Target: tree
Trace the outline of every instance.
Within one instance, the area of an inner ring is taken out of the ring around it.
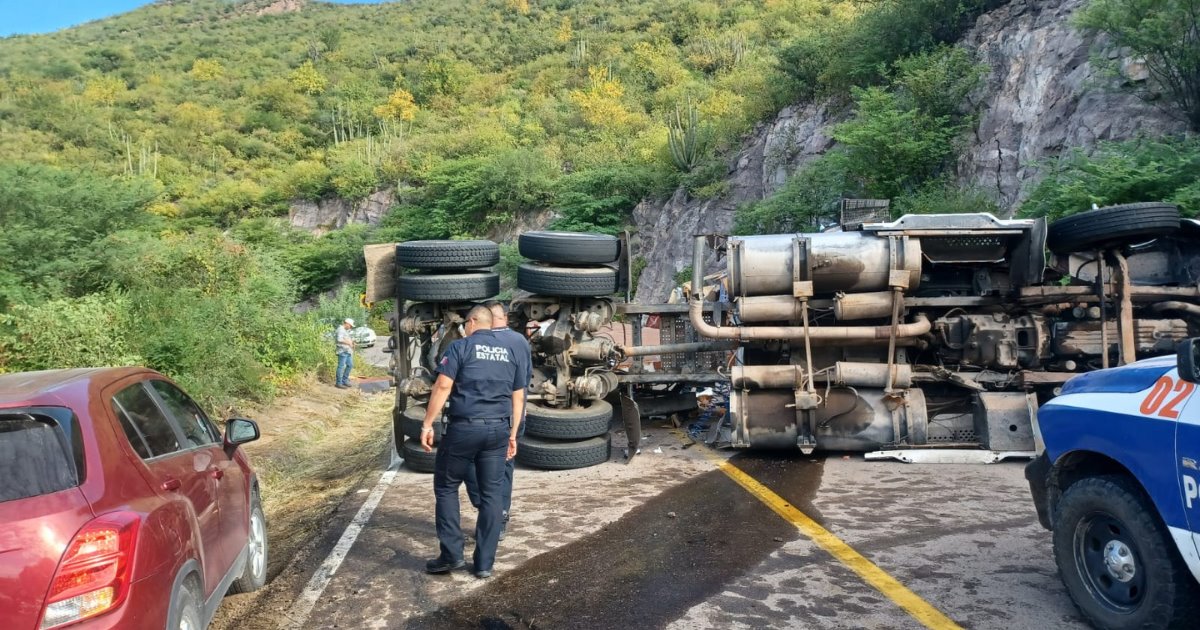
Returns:
[[[1116,46],[1128,48],[1133,54],[1142,57],[1150,74],[1187,121],[1193,131],[1200,131],[1200,0],[1093,0],[1079,14],[1078,23],[1088,29],[1105,32],[1112,37]]]
[[[292,72],[291,77],[292,84],[297,90],[310,95],[316,95],[322,93],[325,89],[327,85],[327,79],[316,69],[311,60],[308,60]]]
[[[212,59],[199,58],[194,61],[190,74],[196,81],[212,81],[220,78],[223,73],[223,68],[219,61]]]
[[[375,115],[384,120],[409,122],[413,121],[418,110],[413,95],[404,89],[398,89],[389,96],[387,103],[377,106],[374,110]]]

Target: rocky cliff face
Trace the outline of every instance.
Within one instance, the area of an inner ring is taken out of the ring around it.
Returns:
[[[306,230],[315,235],[321,235],[333,229],[339,229],[355,223],[377,225],[382,217],[395,204],[395,190],[388,188],[373,193],[365,199],[355,203],[336,197],[324,198],[318,201],[302,200],[293,201],[289,210],[289,222],[293,227]]]
[[[1160,110],[1119,89],[1121,82],[1146,81],[1145,69],[1134,59],[1125,59],[1104,40],[1078,33],[1070,24],[1070,17],[1086,0],[1016,0],[982,17],[960,43],[991,68],[984,85],[971,101],[979,106],[980,118],[957,165],[959,182],[991,191],[1004,209],[1012,212],[1040,178],[1035,163],[1074,147],[1091,148],[1099,141],[1127,139],[1142,134],[1158,135],[1185,129],[1185,125]],[[759,125],[730,164],[730,193],[717,199],[691,200],[681,191],[665,202],[643,202],[633,214],[641,239],[640,255],[649,262],[638,284],[637,301],[645,303],[665,300],[674,284],[673,274],[689,265],[694,233],[728,233],[737,205],[764,198],[778,188],[788,175],[831,147],[830,127],[840,121],[821,104],[787,107],[772,121]],[[1121,63],[1123,77],[1108,77],[1089,62],[1092,53],[1105,54]]]

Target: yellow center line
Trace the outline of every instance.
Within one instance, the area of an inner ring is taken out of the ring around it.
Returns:
[[[958,624],[851,547],[780,496],[730,462],[717,456],[706,449],[703,452],[721,471],[788,522],[792,523],[799,531],[881,593],[927,628],[938,630],[962,629]]]

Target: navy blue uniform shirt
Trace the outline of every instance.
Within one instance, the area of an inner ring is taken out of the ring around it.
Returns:
[[[439,363],[437,372],[455,380],[449,399],[448,415],[452,418],[510,418],[512,414],[512,392],[526,388],[529,380],[528,353],[489,329],[483,330],[451,343]]]

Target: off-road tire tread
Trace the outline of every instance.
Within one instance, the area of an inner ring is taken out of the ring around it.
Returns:
[[[606,435],[577,441],[565,441],[547,440],[526,435],[518,439],[517,460],[521,463],[532,467],[550,470],[564,470],[588,467],[604,463],[609,459],[611,446],[610,436]]]
[[[499,249],[496,243],[486,240],[421,240],[399,243],[396,247],[396,262],[398,267],[426,270],[461,270],[493,266],[499,262]]]
[[[1085,251],[1103,247],[1135,242],[1174,233],[1180,229],[1180,215],[1178,207],[1172,204],[1157,202],[1144,202],[1111,206],[1083,212],[1054,221],[1049,225],[1047,233],[1047,247],[1052,251],[1062,254]]]
[[[517,283],[519,288],[537,295],[560,297],[595,297],[612,295],[617,292],[617,275],[615,270],[607,267],[565,267],[525,263],[518,266]]]
[[[412,471],[424,473],[434,473],[437,451],[436,446],[431,453],[425,453],[418,440],[407,439],[403,444],[401,454],[404,461],[404,465]]]
[[[532,260],[549,263],[568,264],[601,264],[617,261],[620,251],[620,241],[615,237],[609,235],[589,233],[538,231],[523,232],[518,239],[518,250],[521,255]]]
[[[397,283],[397,290],[401,298],[412,301],[433,302],[451,302],[485,300],[498,294],[500,290],[499,275],[493,272],[472,272],[468,273],[414,274],[399,276]]]
[[[608,432],[613,415],[612,405],[603,400],[588,401],[588,406],[576,409],[561,409],[542,406],[535,401],[526,406],[525,427],[527,434],[536,437],[563,440],[580,440],[603,435]]]
[[[1060,575],[1077,609],[1095,628],[1129,630],[1145,628],[1181,629],[1191,627],[1200,612],[1200,592],[1151,501],[1134,481],[1124,475],[1105,475],[1079,480],[1066,489],[1055,512],[1052,536],[1054,558],[1060,569]],[[1152,571],[1148,578],[1147,591],[1151,600],[1143,600],[1143,608],[1123,619],[1124,625],[1108,625],[1096,612],[1105,610],[1087,595],[1087,589],[1074,569],[1074,526],[1097,502],[1137,535],[1143,570]]]

